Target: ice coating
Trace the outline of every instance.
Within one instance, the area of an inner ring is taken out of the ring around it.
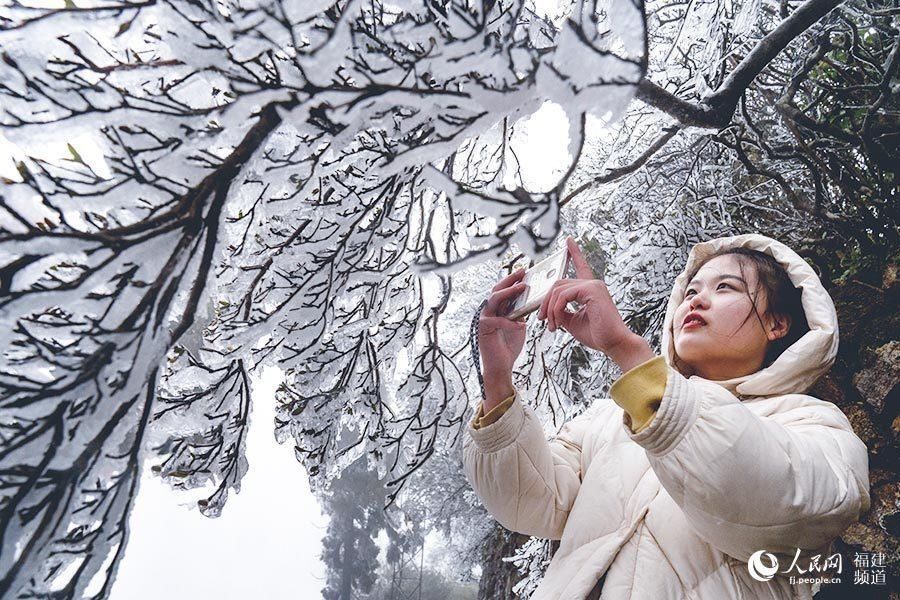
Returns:
[[[248,372],[271,361],[287,371],[278,393],[278,438],[292,441],[317,485],[367,451],[395,490],[460,427],[466,376],[438,344],[435,324],[450,303],[450,273],[504,253],[512,244],[533,257],[547,250],[558,229],[559,196],[566,179],[544,194],[509,185],[508,169],[478,185],[454,172],[451,158],[487,134],[509,139],[504,127],[552,100],[568,115],[571,163],[577,162],[583,112],[612,119],[626,107],[645,68],[641,5],[617,0],[606,5],[580,1],[558,26],[516,2],[487,16],[462,1],[435,6],[395,1],[386,16],[373,14],[368,3],[350,2],[341,13],[328,13],[331,2],[139,3],[78,13],[11,6],[0,9],[3,86],[0,90],[0,125],[22,158],[15,181],[3,185],[0,239],[2,353],[0,359],[4,467],[31,474],[3,492],[3,547],[20,549],[0,555],[0,576],[19,594],[107,592],[127,537],[127,514],[136,490],[138,462],[146,451],[160,476],[179,488],[200,487],[209,493],[199,509],[216,516],[248,467],[243,456],[250,399]],[[47,161],[41,147],[88,136],[102,153],[103,170],[75,153],[62,161]],[[53,515],[48,525],[22,516],[38,505]]]

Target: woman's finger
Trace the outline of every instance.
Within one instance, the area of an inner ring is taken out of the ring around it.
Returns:
[[[577,333],[571,330],[571,323],[573,319],[578,315],[578,311],[572,312],[567,311],[563,311],[558,320],[559,327],[570,333],[574,336]]]
[[[511,286],[522,279],[525,273],[525,269],[520,268],[502,279],[493,287],[491,291],[495,292]]]
[[[568,304],[572,301],[579,299],[579,295],[581,290],[574,286],[570,286],[558,293],[549,307],[553,330],[566,323],[567,309]]]
[[[567,237],[567,245],[576,273],[578,279],[594,279],[595,277],[591,268],[584,257],[579,247],[572,237]]]
[[[548,327],[551,331],[555,331],[557,327],[556,320],[556,311],[555,307],[560,297],[564,295],[566,290],[572,286],[560,286],[560,288],[556,289],[553,294],[548,300],[546,312]]]
[[[486,316],[501,316],[500,309],[507,303],[523,292],[526,285],[522,282],[517,282],[511,286],[492,292],[484,309],[482,314]]]
[[[513,331],[522,329],[526,326],[524,321],[515,321],[501,317],[491,316],[482,316],[479,320],[481,330],[488,330],[484,333],[491,333],[497,330],[506,330]]]
[[[590,290],[592,282],[587,280],[571,280],[572,283],[559,291],[553,298],[547,308],[548,312],[548,323],[552,323],[553,330],[559,328],[566,322],[563,317],[570,315],[567,309],[571,302],[582,303],[589,301]]]
[[[539,308],[538,317],[540,319],[544,319],[547,317],[548,309],[554,297],[560,290],[575,284],[577,280],[567,279],[562,279],[555,282],[543,299]]]

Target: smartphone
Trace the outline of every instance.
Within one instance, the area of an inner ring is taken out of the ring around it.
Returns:
[[[533,266],[527,270],[523,279],[526,288],[517,298],[513,304],[510,313],[506,316],[513,320],[519,319],[538,309],[552,286],[556,281],[565,277],[569,264],[569,256],[567,248],[563,248]]]

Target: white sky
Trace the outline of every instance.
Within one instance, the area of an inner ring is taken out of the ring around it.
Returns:
[[[318,558],[328,518],[322,514],[307,485],[305,472],[294,457],[291,444],[277,445],[273,435],[274,393],[278,380],[277,369],[268,369],[253,384],[254,403],[251,410],[247,452],[250,465],[239,494],[231,494],[220,517],[216,519],[205,518],[194,506],[195,498],[186,507],[187,493],[173,491],[144,465],[139,492],[129,522],[131,534],[111,595],[112,600],[230,600],[262,599],[269,600],[320,598],[324,580],[324,567]]]

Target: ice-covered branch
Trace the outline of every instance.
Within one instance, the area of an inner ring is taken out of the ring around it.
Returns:
[[[638,86],[637,98],[677,119],[682,125],[714,129],[721,129],[731,121],[739,99],[753,81],[776,57],[790,43],[839,5],[842,0],[807,0],[774,29],[755,44],[753,48],[728,75],[717,89],[697,102],[686,100],[645,78]]]

